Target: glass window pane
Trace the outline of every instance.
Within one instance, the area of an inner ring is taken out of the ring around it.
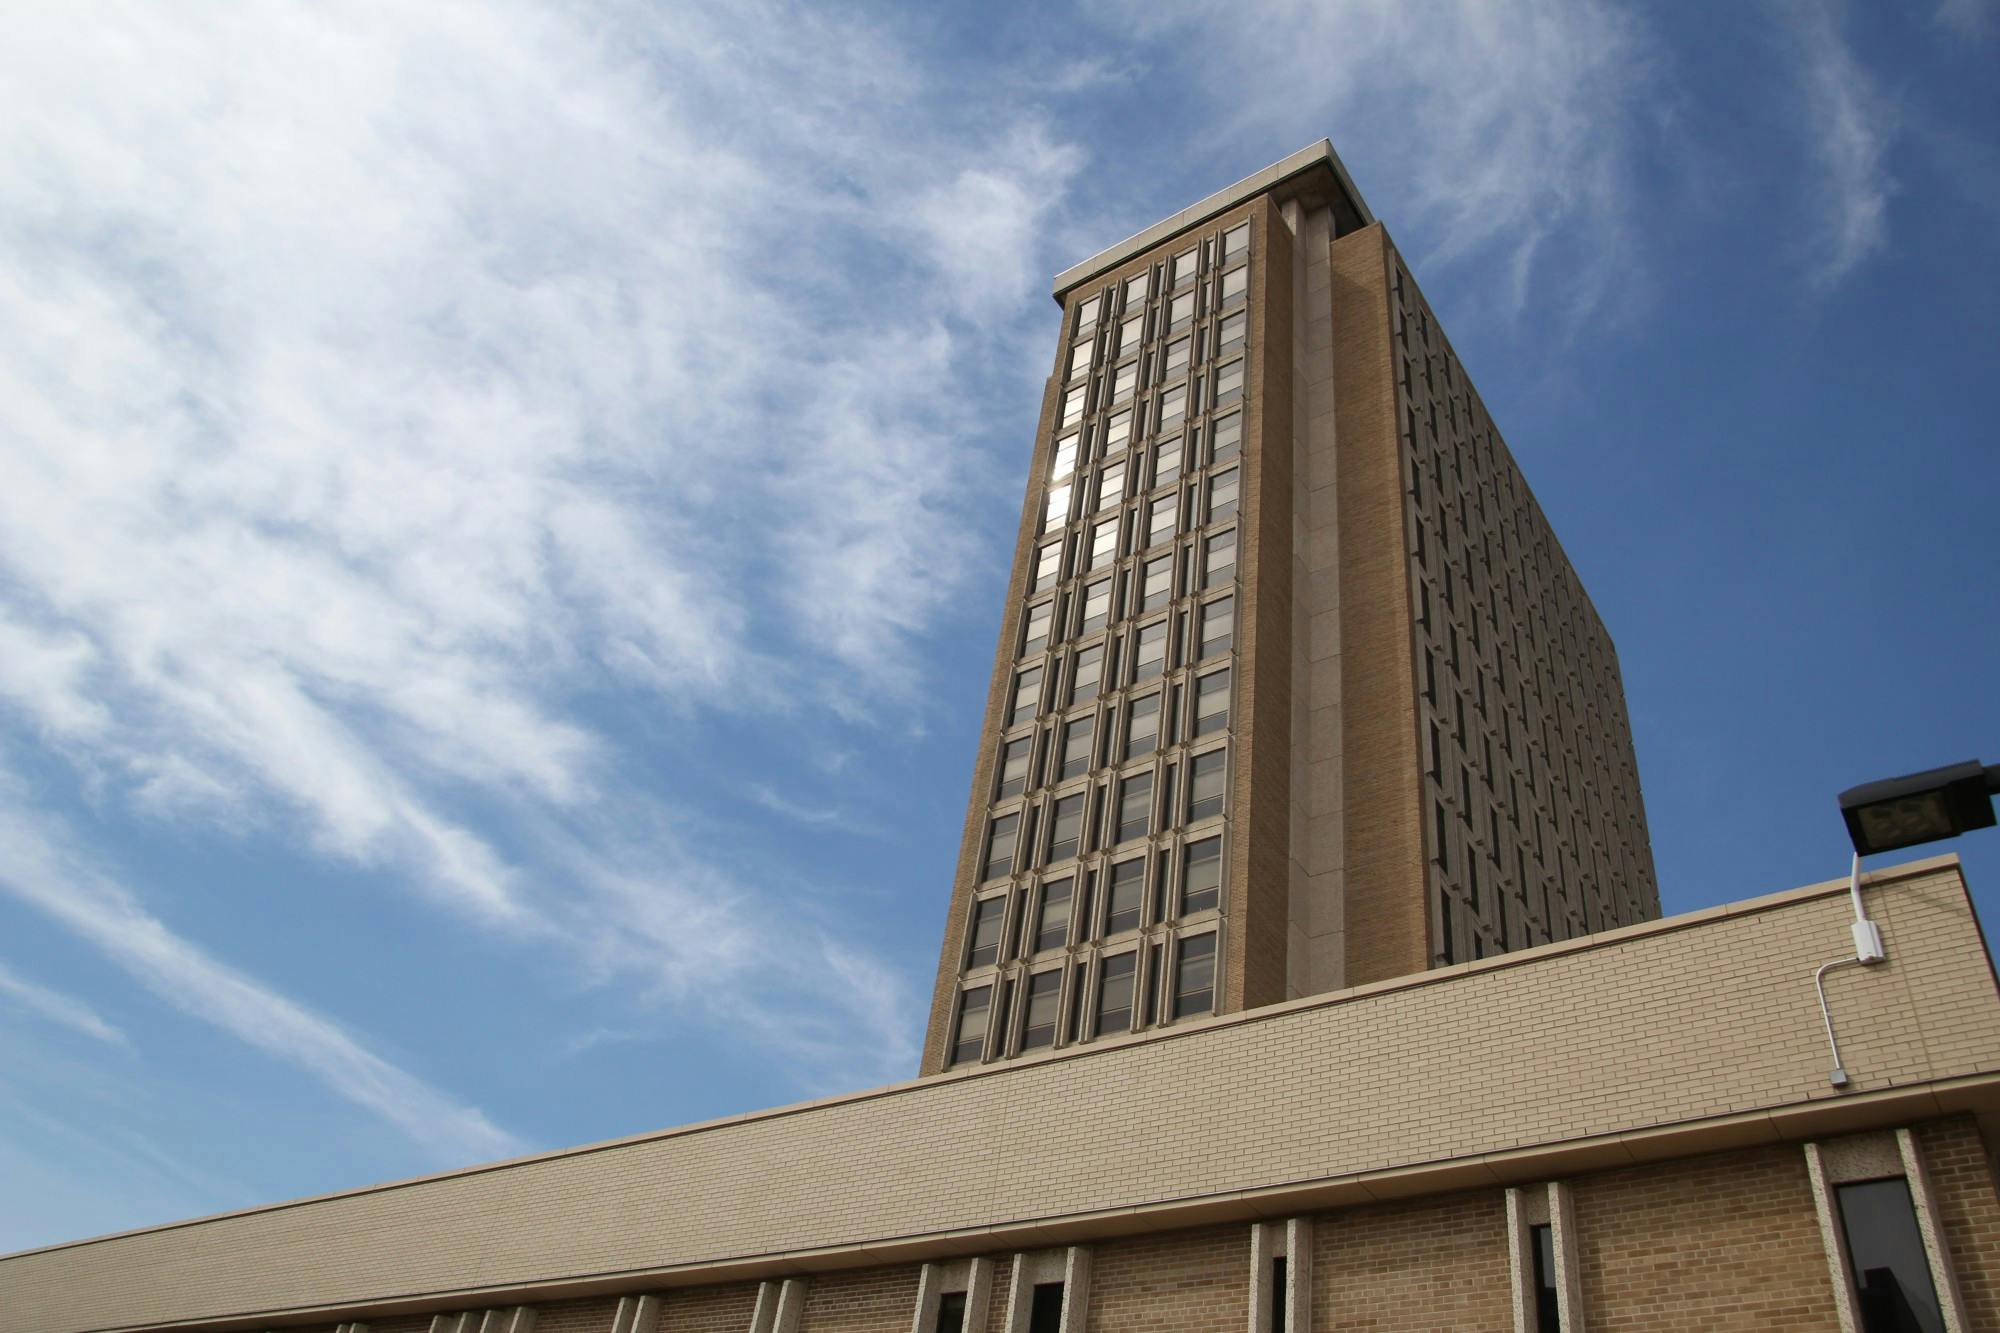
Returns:
[[[1156,429],[1163,431],[1170,429],[1179,424],[1186,417],[1188,388],[1183,383],[1166,390],[1161,396]]]
[[[1233,580],[1235,569],[1236,531],[1232,530],[1209,537],[1205,548],[1203,588],[1218,587]]]
[[[1167,555],[1149,561],[1143,566],[1140,610],[1148,610],[1166,605],[1172,597],[1173,556]],[[1164,644],[1164,629],[1162,629],[1162,644]]]
[[[1111,868],[1106,908],[1105,934],[1110,935],[1139,926],[1142,905],[1145,863],[1143,859],[1134,859],[1117,864]]]
[[[1944,1324],[1906,1180],[1898,1178],[1839,1185],[1835,1191],[1864,1333],[1943,1333]]]
[[[1174,288],[1179,289],[1193,282],[1197,276],[1199,253],[1197,249],[1191,249],[1174,257],[1172,267],[1172,284]]]
[[[1059,485],[1051,487],[1048,492],[1043,526],[1045,531],[1063,526],[1068,519],[1073,488],[1070,483],[1066,482]]]
[[[1218,522],[1236,513],[1239,487],[1239,473],[1234,467],[1215,475],[1210,482],[1208,522]]]
[[[1075,857],[1078,853],[1083,824],[1084,796],[1080,794],[1062,798],[1055,803],[1050,824],[1050,836],[1047,863],[1052,864]]]
[[[1068,369],[1067,378],[1074,379],[1088,372],[1092,362],[1093,342],[1088,339],[1077,344],[1073,347]]]
[[[1065,726],[1061,760],[1060,777],[1064,779],[1086,773],[1091,766],[1094,730],[1094,719],[1086,717],[1069,723]]]
[[[990,1015],[991,986],[983,986],[965,992],[961,999],[960,1012],[953,1047],[952,1063],[956,1064],[977,1060],[983,1052]]]
[[[1059,482],[1074,472],[1080,436],[1072,434],[1057,441],[1051,466],[1050,479],[1051,483]]]
[[[1030,606],[1027,610],[1020,653],[1024,656],[1039,651],[1047,645],[1054,614],[1054,600],[1049,600]]]
[[[1004,896],[979,900],[975,905],[969,940],[966,966],[972,969],[997,963],[1006,903]]]
[[[1122,451],[1129,445],[1132,420],[1132,411],[1127,410],[1116,413],[1107,419],[1104,429],[1103,445],[1101,453],[1108,455]]]
[[[1153,546],[1172,537],[1178,528],[1179,498],[1176,494],[1164,496],[1153,501],[1149,510],[1147,546]]]
[[[1168,627],[1165,621],[1140,628],[1133,657],[1132,682],[1138,683],[1160,676],[1165,670]]]
[[[1216,935],[1209,933],[1182,940],[1176,971],[1173,1018],[1207,1014],[1212,1012]]]
[[[1107,567],[1117,557],[1119,521],[1114,518],[1099,523],[1093,527],[1090,547],[1085,569],[1099,569]]]
[[[1127,953],[1104,959],[1100,969],[1096,1032],[1099,1036],[1130,1031],[1136,967],[1136,954]]]
[[[1170,342],[1167,346],[1162,366],[1162,378],[1172,378],[1185,371],[1190,363],[1192,338],[1183,337]]]
[[[1227,653],[1231,646],[1233,631],[1233,596],[1220,598],[1203,605],[1201,611],[1201,644],[1200,659],[1204,660]]]
[[[1224,670],[1200,677],[1196,683],[1194,735],[1201,736],[1227,729],[1230,704],[1230,671]]]
[[[1130,398],[1136,390],[1137,382],[1138,362],[1134,360],[1119,367],[1115,372],[1111,399],[1113,403],[1122,402]],[[1072,420],[1066,415],[1065,424]]]
[[[1125,778],[1121,784],[1118,813],[1117,841],[1121,843],[1144,837],[1150,832],[1152,807],[1152,774],[1142,773]]]
[[[1211,462],[1221,462],[1240,453],[1242,429],[1242,416],[1240,412],[1234,412],[1216,420],[1211,431]]]
[[[1195,314],[1196,294],[1193,290],[1172,297],[1169,309],[1169,326],[1175,328],[1181,327],[1191,322]]]
[[[1223,318],[1218,326],[1216,347],[1218,351],[1225,350],[1243,342],[1247,328],[1247,312],[1240,311]]]
[[[1221,838],[1211,837],[1188,844],[1184,853],[1182,883],[1182,914],[1190,914],[1217,908],[1222,875]]]
[[[1150,290],[1150,269],[1128,280],[1125,285],[1125,305],[1128,310],[1145,300]]]
[[[1230,403],[1241,397],[1244,386],[1245,363],[1241,358],[1219,367],[1215,373],[1215,405],[1220,406]]]
[[[1124,757],[1129,759],[1154,752],[1158,745],[1161,698],[1158,692],[1133,699],[1127,709],[1127,736]]]
[[[989,880],[1005,876],[1012,872],[1014,862],[1019,820],[1018,814],[1008,814],[992,819],[988,839],[988,850],[983,866],[983,878]]]
[[[1157,486],[1167,484],[1180,476],[1183,464],[1183,439],[1176,435],[1160,441],[1156,447],[1155,454],[1153,484]]]
[[[1112,583],[1111,579],[1103,579],[1086,585],[1082,606],[1082,615],[1079,632],[1086,633],[1107,623],[1109,617]]]
[[[1222,253],[1225,259],[1234,259],[1247,252],[1249,247],[1249,224],[1246,222],[1225,233],[1222,239]]]
[[[1079,385],[1069,390],[1065,397],[1062,421],[1063,426],[1073,425],[1082,418],[1087,395],[1087,386]]]
[[[1063,878],[1044,885],[1035,943],[1036,950],[1041,951],[1062,948],[1066,944],[1073,896],[1073,879]]]
[[[1002,751],[995,799],[1003,799],[1020,793],[1026,789],[1030,758],[1032,750],[1032,738],[1024,737],[1004,743]]]
[[[1017,674],[1014,698],[1009,715],[1009,725],[1015,725],[1031,718],[1039,711],[1042,671],[1040,666]]]
[[[1227,751],[1217,750],[1198,755],[1192,760],[1188,785],[1188,820],[1192,822],[1218,815],[1222,812]]]
[[[1247,293],[1247,284],[1248,268],[1245,266],[1224,274],[1220,286],[1220,304],[1225,307],[1243,299]]]
[[[1032,577],[1030,591],[1041,591],[1056,582],[1060,575],[1063,543],[1059,540],[1046,543],[1038,549],[1036,566]]]
[[[1115,506],[1124,498],[1126,468],[1123,462],[1104,467],[1099,476],[1096,511],[1101,512]]]
[[[1531,1228],[1531,1238],[1533,1251],[1537,1333],[1562,1333],[1556,1279],[1552,1226],[1542,1223]]]
[[[1021,1043],[1022,1051],[1053,1045],[1059,1012],[1061,974],[1058,969],[1035,974],[1028,981],[1025,1015]]]
[[[940,1294],[935,1333],[964,1333],[964,1323],[967,1295],[964,1291]]]

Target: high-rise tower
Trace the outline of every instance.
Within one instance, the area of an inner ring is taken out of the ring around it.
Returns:
[[[1400,256],[1324,140],[1057,276],[1063,332],[1044,399],[926,1042],[924,1072],[1325,992],[1656,917],[1658,894],[1616,656],[1608,634]]]

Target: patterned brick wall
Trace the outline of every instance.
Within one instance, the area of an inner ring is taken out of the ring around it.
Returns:
[[[1441,1199],[1354,1209],[1317,1217],[1314,1228],[1314,1328],[1317,1333],[1351,1330],[1510,1330],[1509,1267],[1504,1198],[1498,1190]]]
[[[1108,1242],[1095,1247],[1092,1262],[1089,1328],[1093,1333],[1195,1333],[1242,1327],[1248,1300],[1250,1236],[1248,1226],[1234,1225]]]

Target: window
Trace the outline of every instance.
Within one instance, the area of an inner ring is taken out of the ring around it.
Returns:
[[[1850,1272],[1856,1290],[1862,1333],[1942,1333],[1944,1322],[1907,1182],[1901,1177],[1839,1185],[1835,1191]]]
[[[1122,402],[1132,397],[1137,387],[1138,362],[1134,360],[1119,366],[1115,372],[1110,401],[1114,403]],[[1065,425],[1071,420],[1066,415]]]
[[[1124,758],[1128,760],[1154,752],[1158,747],[1161,695],[1154,693],[1132,699],[1127,710]]]
[[[1008,725],[1016,725],[1035,716],[1039,712],[1040,697],[1043,673],[1039,666],[1017,673],[1013,701],[1009,712]]]
[[[1212,523],[1220,521],[1234,514],[1237,508],[1239,485],[1239,472],[1234,468],[1215,474],[1210,483],[1208,521]]]
[[[1140,858],[1121,862],[1111,867],[1106,906],[1105,932],[1107,936],[1135,928],[1139,925],[1143,898],[1144,860]]]
[[[1002,799],[1019,794],[1026,789],[1033,744],[1032,737],[1024,737],[1004,743],[1001,754],[996,799]]]
[[[1556,1280],[1553,1229],[1548,1223],[1531,1227],[1531,1243],[1533,1251],[1535,1313],[1537,1333],[1561,1333],[1560,1306]]]
[[[1073,488],[1072,483],[1065,483],[1048,488],[1043,527],[1044,531],[1061,527],[1068,521]]]
[[[1125,285],[1125,306],[1128,310],[1144,301],[1150,290],[1150,269],[1128,280]]]
[[[1055,602],[1051,599],[1031,606],[1027,609],[1020,652],[1021,657],[1043,650],[1048,644]]]
[[[1194,317],[1196,305],[1196,294],[1193,290],[1173,296],[1169,305],[1168,316],[1169,328],[1179,328],[1191,323]]]
[[[1104,427],[1103,446],[1101,452],[1106,455],[1122,451],[1129,445],[1132,420],[1132,413],[1129,409],[1117,413],[1108,418]]]
[[[1247,312],[1240,311],[1226,317],[1220,321],[1217,331],[1216,346],[1218,352],[1228,349],[1244,341],[1247,327]]]
[[[1044,884],[1034,946],[1037,952],[1063,948],[1067,941],[1073,895],[1073,879],[1064,878]]]
[[[1165,605],[1172,599],[1173,567],[1173,556],[1167,555],[1145,562],[1142,571],[1140,610],[1151,610]]]
[[[1155,487],[1169,483],[1181,475],[1184,454],[1182,438],[1178,435],[1159,441],[1155,450],[1153,483]]]
[[[1067,427],[1081,421],[1087,395],[1087,386],[1079,385],[1069,390],[1065,397],[1062,421],[1063,426]]]
[[[1126,468],[1122,462],[1105,467],[1100,474],[1098,485],[1096,511],[1100,512],[1118,505],[1124,497]]]
[[[1143,340],[1144,324],[1144,314],[1142,309],[1125,319],[1120,327],[1115,354],[1119,357],[1128,357],[1136,351]]]
[[[1083,824],[1085,798],[1082,793],[1062,798],[1055,802],[1052,814],[1046,863],[1051,864],[1074,858],[1078,853]]]
[[[1239,358],[1218,368],[1215,373],[1215,406],[1221,406],[1234,402],[1241,397],[1244,386],[1245,362]]]
[[[952,1064],[959,1064],[977,1060],[983,1052],[990,1016],[991,986],[982,986],[965,992],[961,999],[960,1010],[952,1052]]]
[[[1036,564],[1029,591],[1040,591],[1052,585],[1060,576],[1063,546],[1059,538],[1038,548]]]
[[[1019,822],[1019,815],[1011,813],[993,818],[989,831],[986,856],[983,865],[982,878],[988,881],[1011,874],[1014,863]]]
[[[1165,671],[1168,630],[1168,622],[1164,620],[1139,628],[1132,657],[1132,683],[1139,683],[1159,677]]]
[[[1080,437],[1075,433],[1057,441],[1052,461],[1050,477],[1051,483],[1059,482],[1070,475],[1074,470]]]
[[[1092,529],[1091,542],[1085,566],[1086,570],[1107,567],[1116,557],[1118,548],[1119,520],[1115,518],[1096,524]]]
[[[934,1333],[964,1333],[964,1324],[967,1296],[966,1292],[949,1292],[940,1295]]]
[[[1176,971],[1172,1017],[1179,1018],[1210,1013],[1213,1008],[1216,934],[1206,934],[1182,940]]]
[[[1079,336],[1095,326],[1101,316],[1103,301],[1101,297],[1085,298],[1079,303],[1076,314],[1075,333]]]
[[[1246,222],[1225,233],[1222,238],[1222,257],[1226,260],[1231,260],[1247,253],[1249,246],[1249,224]]]
[[[1030,1309],[1028,1333],[1060,1333],[1064,1288],[1061,1282],[1038,1284],[1034,1287]]]
[[[1064,729],[1059,778],[1066,779],[1087,772],[1091,766],[1094,719],[1087,717],[1069,722]]]
[[[1199,253],[1197,249],[1191,249],[1174,257],[1172,264],[1172,287],[1177,290],[1191,284],[1196,278],[1197,274]]]
[[[1233,580],[1235,571],[1237,532],[1233,529],[1213,536],[1207,540],[1204,556],[1203,585],[1204,589],[1218,587]]]
[[[1129,1031],[1131,1027],[1132,1009],[1135,987],[1136,953],[1125,953],[1104,959],[1100,969],[1096,1032],[1098,1036]],[[1038,1301],[1041,1290],[1037,1287]]]
[[[1032,975],[1028,981],[1020,1049],[1024,1051],[1050,1046],[1054,1042],[1060,1006],[1061,974],[1059,970],[1050,970]]]
[[[1248,267],[1244,266],[1224,274],[1220,283],[1220,305],[1225,308],[1244,299],[1247,294]]]
[[[1178,528],[1179,494],[1171,494],[1154,500],[1149,510],[1147,547],[1151,547],[1172,537]]]
[[[1184,915],[1215,909],[1218,905],[1222,873],[1221,840],[1218,836],[1191,843],[1184,849],[1181,910]]]
[[[1287,1289],[1287,1256],[1275,1256],[1271,1262],[1271,1321],[1268,1327],[1276,1333],[1283,1333],[1288,1328],[1286,1311]]]
[[[1195,756],[1191,762],[1188,784],[1188,820],[1192,822],[1222,814],[1227,751],[1215,750]]]
[[[1242,429],[1242,413],[1232,413],[1216,420],[1211,431],[1211,461],[1218,463],[1234,457],[1240,452]]]
[[[1093,342],[1089,339],[1074,344],[1069,364],[1067,378],[1075,379],[1088,372],[1092,360]]]
[[[1002,896],[979,900],[974,905],[967,957],[966,968],[975,968],[994,965],[998,960],[1006,898]]]
[[[1161,378],[1170,379],[1184,373],[1190,364],[1192,341],[1191,337],[1181,337],[1168,343],[1162,360]]]
[[[1112,579],[1106,578],[1087,584],[1084,590],[1079,633],[1087,633],[1106,624],[1109,618],[1112,584]]]
[[[1121,785],[1117,819],[1117,842],[1121,843],[1145,837],[1151,830],[1152,792],[1152,775],[1147,772],[1125,777]]]
[[[1233,630],[1233,596],[1220,598],[1202,605],[1200,617],[1200,633],[1201,645],[1199,660],[1204,660],[1227,653],[1231,649]]]
[[[1195,713],[1193,734],[1198,737],[1227,729],[1230,709],[1230,672],[1226,669],[1199,677],[1196,682],[1194,704]]]
[[[1188,390],[1184,383],[1165,390],[1161,395],[1156,429],[1164,431],[1179,424],[1186,417]]]

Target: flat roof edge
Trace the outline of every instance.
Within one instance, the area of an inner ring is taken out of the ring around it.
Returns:
[[[1179,211],[1056,275],[1052,296],[1059,303],[1076,286],[1185,229],[1192,227],[1282,183],[1321,167],[1328,168],[1366,226],[1376,221],[1329,140],[1324,138]]]

